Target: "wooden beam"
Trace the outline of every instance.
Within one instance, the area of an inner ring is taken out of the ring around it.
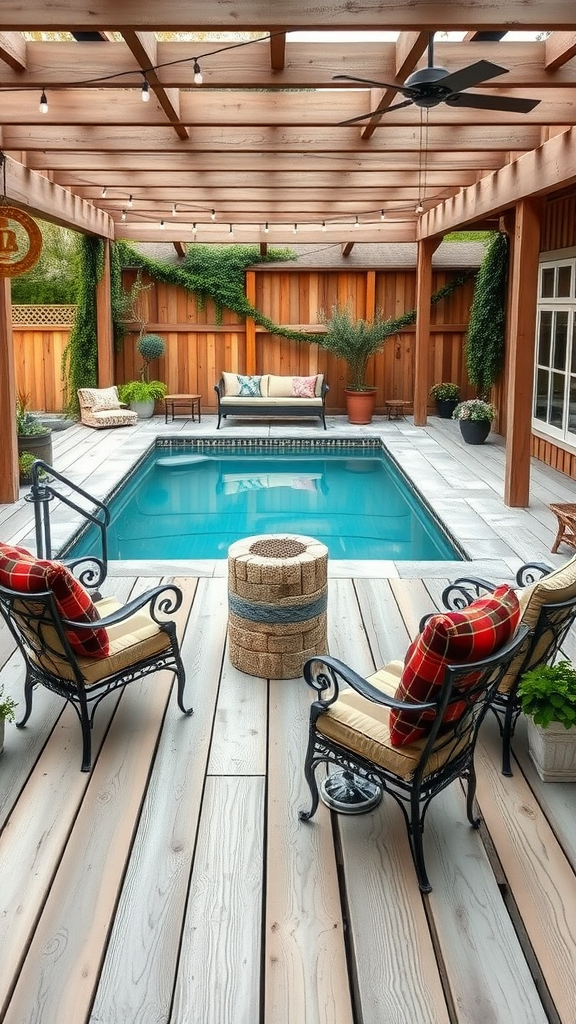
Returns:
[[[27,62],[26,55],[26,42],[23,36],[15,32],[0,32],[0,60],[4,61],[8,67],[19,74],[26,69]]]
[[[419,228],[420,238],[463,228],[481,218],[498,214],[521,200],[559,190],[576,182],[576,129],[572,128],[549,140],[537,150],[525,154],[513,163],[482,179],[479,183],[466,189],[422,217]]]
[[[545,40],[545,66],[548,71],[556,71],[562,67],[576,55],[576,32],[555,32]]]
[[[256,325],[254,320],[250,317],[246,317],[245,324],[245,332],[246,374],[256,374]],[[255,308],[256,302],[256,276],[254,270],[247,270],[245,276],[245,292],[247,301]]]
[[[185,243],[177,240],[173,242],[174,248],[178,256],[182,258],[186,256],[187,247]]]
[[[180,123],[180,95],[178,90],[168,89],[160,82],[156,69],[156,64],[158,63],[156,39],[153,33],[131,32],[126,32],[124,36],[126,43],[138,61],[143,71],[143,77],[153,91],[157,100],[173,127],[178,137],[184,139],[189,138],[189,131]]]
[[[264,223],[239,224],[234,223],[232,241],[243,244],[259,244],[266,241],[271,245],[289,245],[294,242],[293,225],[289,223],[270,225],[269,234],[264,234]],[[173,225],[166,220],[164,229],[159,228],[159,221],[142,224],[131,224],[125,221],[117,225],[117,237],[132,241],[140,241],[173,242],[182,240],[183,229],[181,224]],[[375,224],[363,232],[361,240],[365,242],[387,243],[416,241],[416,221],[391,221]],[[326,232],[322,231],[320,224],[299,227],[297,238],[299,244],[330,244],[341,245],[343,229],[341,224],[330,224],[326,221]],[[202,231],[198,228],[196,241],[201,242],[227,245],[230,241],[229,227],[228,223],[206,225],[206,232]]]
[[[184,6],[181,0],[139,0],[138,4],[108,0],[80,7],[72,0],[47,5],[41,0],[3,0],[2,21],[6,29],[29,30],[93,30],[119,30],[205,31],[210,30],[267,31],[270,20],[270,5],[257,0],[243,0],[242,4],[208,4],[203,0],[189,0]],[[347,0],[332,0],[329,11],[329,29],[334,30],[381,30],[383,25],[389,30],[469,30],[471,24],[477,30],[516,30],[520,27],[536,31],[545,26],[549,29],[570,29],[574,22],[573,0],[558,0],[552,5],[546,0],[531,0],[529,8],[524,0],[504,0],[496,5],[474,0],[464,7],[461,0],[433,0],[425,4],[399,5],[396,0],[381,0],[359,6]],[[318,29],[318,7],[307,0],[285,0],[282,6],[282,21],[286,26]]]
[[[516,208],[515,228],[512,250],[509,322],[508,328],[507,379],[506,461],[504,487],[504,503],[512,507],[527,507],[529,503],[530,477],[530,456],[536,313],[542,200],[527,199],[519,202]]]
[[[354,247],[354,241],[341,242],[341,256],[346,257],[350,255]]]
[[[428,377],[430,342],[430,308],[432,292],[432,257],[441,240],[427,238],[418,242],[416,297],[416,305],[417,309],[415,339],[414,378],[414,404],[413,408],[415,425],[422,426],[427,423],[427,409],[430,384]]]
[[[30,214],[81,232],[109,238],[114,234],[113,222],[109,216],[68,191],[48,181],[46,177],[27,168],[6,156],[5,162],[6,176],[6,198],[15,205],[24,209]]]
[[[286,58],[286,30],[276,28],[271,31],[269,42],[270,54],[270,68],[275,72],[284,71]]]
[[[415,69],[418,61],[427,48],[428,42],[428,33],[418,32],[401,32],[396,43],[394,80],[402,84]],[[384,89],[379,95],[371,109],[377,107],[380,112],[365,125],[361,133],[363,139],[371,138],[383,115],[398,94],[395,89]],[[365,71],[363,66],[362,77],[370,77]]]
[[[13,503],[19,498],[19,476],[16,425],[16,395],[11,303],[11,282],[9,278],[0,278],[0,381],[2,385],[2,400],[0,404],[0,434],[2,441],[0,448],[0,504]]]

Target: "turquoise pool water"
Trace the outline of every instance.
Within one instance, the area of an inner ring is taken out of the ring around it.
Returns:
[[[240,538],[257,534],[293,533],[313,536],[327,545],[331,559],[458,560],[463,556],[380,445],[344,446],[335,444],[258,446],[211,449],[209,442],[198,445],[156,447],[110,500],[111,524],[107,535],[110,559],[203,559],[226,558],[229,545]],[[98,541],[93,527],[66,551],[67,556],[98,552]]]

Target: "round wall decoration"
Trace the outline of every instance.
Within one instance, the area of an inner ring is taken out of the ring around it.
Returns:
[[[42,247],[42,237],[40,229],[33,219],[26,213],[18,208],[6,205],[0,204],[0,277],[12,277],[20,275],[30,269],[37,261],[40,255]],[[22,231],[17,233],[11,222],[20,225],[27,238],[27,244],[23,244]]]

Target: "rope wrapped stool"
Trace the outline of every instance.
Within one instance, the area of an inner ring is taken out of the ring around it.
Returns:
[[[311,537],[295,535],[261,535],[240,540],[230,546],[228,554],[228,585],[229,607],[228,630],[229,656],[232,664],[245,673],[263,678],[280,679],[299,677],[306,658],[327,652],[327,575],[328,551],[325,545]]]

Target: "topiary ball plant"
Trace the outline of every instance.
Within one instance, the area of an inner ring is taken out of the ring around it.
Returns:
[[[166,348],[166,344],[164,340],[160,335],[154,334],[142,334],[139,338],[136,344],[137,350],[144,359],[144,363],[140,371],[142,380],[148,380],[149,369],[149,365],[152,360],[159,358],[165,353]]]

